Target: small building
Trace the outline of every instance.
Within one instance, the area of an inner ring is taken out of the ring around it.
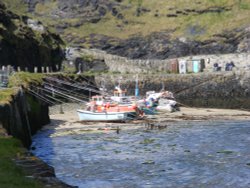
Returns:
[[[193,65],[192,60],[187,60],[186,63],[186,69],[188,73],[193,73]]]
[[[182,74],[186,74],[187,72],[187,67],[186,60],[180,60],[179,63],[179,73]]]
[[[172,73],[179,73],[178,59],[174,59],[170,61],[171,68],[170,71]]]
[[[183,59],[179,60],[179,73],[181,74],[190,73],[194,73],[203,72],[205,68],[205,60],[203,59]]]
[[[203,59],[194,59],[192,60],[193,66],[193,71],[194,73],[203,72],[203,71],[205,68],[205,60]]]

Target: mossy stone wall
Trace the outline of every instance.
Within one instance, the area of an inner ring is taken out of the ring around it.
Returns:
[[[0,105],[0,122],[7,131],[7,133],[21,140],[25,147],[29,147],[31,143],[31,136],[44,125],[49,123],[50,121],[48,113],[48,106],[42,102],[35,98],[31,96],[27,96],[21,89],[13,98],[9,103],[3,104]]]

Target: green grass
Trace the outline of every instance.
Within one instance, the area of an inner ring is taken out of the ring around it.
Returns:
[[[112,36],[124,39],[136,34],[140,34],[146,36],[154,32],[169,30],[174,30],[174,37],[181,37],[181,36],[200,39],[206,39],[225,30],[231,30],[243,25],[244,26],[250,24],[249,18],[250,14],[250,0],[242,0],[240,4],[239,2],[234,0],[212,0],[200,1],[200,4],[195,1],[191,2],[186,0],[170,1],[160,0],[156,1],[148,0],[141,1],[141,6],[151,10],[149,13],[144,13],[138,17],[135,14],[138,2],[129,0],[122,3],[127,6],[132,5],[129,9],[120,10],[129,24],[124,24],[122,20],[119,20],[110,14],[107,14],[106,17],[96,24],[91,23],[87,23],[78,28],[68,28],[65,33],[65,35],[70,34],[74,36],[88,36],[93,33],[98,34],[103,34],[108,36]],[[207,13],[199,15],[191,13],[188,15],[179,15],[175,18],[166,17],[167,14],[175,14],[176,10],[180,10],[182,11],[186,9],[203,10],[212,7],[227,7],[232,9],[229,11],[218,13]],[[193,36],[187,33],[187,28],[194,25],[206,31],[201,34]],[[154,16],[156,12],[160,15],[157,17]],[[118,24],[122,27],[117,27]]]
[[[25,175],[22,171],[22,170],[17,167],[14,163],[12,159],[23,152],[21,148],[21,145],[19,141],[15,139],[11,138],[6,138],[0,137],[0,187],[3,188],[38,188],[42,187],[40,184],[31,179],[25,177]]]
[[[1,29],[5,30],[6,28],[1,22],[0,24],[0,29]]]
[[[40,73],[33,73],[23,72],[19,72],[17,73],[13,74],[15,75],[10,76],[9,81],[9,85],[7,86],[12,87],[17,87],[23,85],[21,86],[27,87],[30,83],[35,84],[41,84],[43,80],[43,78],[47,75]]]
[[[172,31],[172,38],[184,37],[192,39],[205,40],[211,38],[211,36],[230,30],[250,25],[250,0],[201,0],[203,1],[195,0],[191,1],[183,0],[170,1],[162,0],[125,0],[120,3],[122,5],[116,7],[120,13],[124,16],[124,20],[117,19],[110,12],[97,23],[86,23],[80,26],[79,28],[69,27],[65,30],[63,35],[65,38],[69,35],[75,37],[77,41],[81,37],[87,37],[91,34],[99,34],[122,39],[126,39],[136,34],[143,36],[146,36],[154,32],[167,31]],[[58,18],[56,19],[49,16],[57,6],[57,1],[50,0],[44,4],[38,3],[35,9],[36,14],[30,15],[50,26],[51,30],[56,25],[61,25],[65,23],[72,24],[78,23],[81,18],[74,18],[66,19]],[[178,14],[178,17],[167,17],[166,14],[174,14],[178,11],[185,11],[185,9],[195,10],[197,11],[215,7],[225,7],[230,9],[229,11],[218,13],[203,13],[205,14],[188,13],[188,15],[182,15]],[[2,0],[13,10],[24,11],[26,6],[21,3],[21,0]],[[136,16],[136,8],[141,7],[148,9],[150,12],[143,13],[139,16]],[[194,27],[201,31],[196,34],[189,34],[188,29]],[[125,19],[128,23],[127,24],[123,23]],[[89,44],[85,43],[86,48]],[[156,18],[155,14],[159,14]]]
[[[6,7],[14,12],[14,13],[19,14],[21,15],[26,14],[27,10],[27,7],[22,1],[18,0],[1,0],[1,2],[5,4]]]
[[[13,88],[10,88],[6,89],[0,90],[0,104],[5,104],[9,103],[12,99],[12,96],[16,94],[17,90]]]
[[[57,6],[57,1],[52,1],[45,4],[43,3],[38,3],[36,7],[35,8],[36,10],[35,11],[40,14],[44,14],[46,15],[50,13],[49,10],[50,12],[51,8],[56,8]]]

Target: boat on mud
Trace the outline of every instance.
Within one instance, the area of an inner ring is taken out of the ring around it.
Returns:
[[[173,93],[166,91],[162,91],[158,93],[153,91],[147,92],[146,96],[144,99],[136,101],[134,97],[130,97],[126,96],[126,90],[122,90],[118,86],[115,91],[113,96],[96,95],[91,98],[89,103],[87,103],[85,110],[77,110],[78,116],[81,121],[126,121],[135,119],[141,117],[145,115],[156,115],[159,111],[168,112],[172,112],[176,110],[176,101],[174,100]]]
[[[135,119],[137,116],[136,112],[134,111],[126,111],[116,112],[95,112],[84,110],[77,110],[77,111],[80,121],[115,121],[124,122]]]
[[[139,108],[143,110],[146,115],[154,115],[158,113],[159,112],[171,112],[178,111],[179,109],[172,92],[166,91],[162,91],[157,93],[154,91],[148,91],[146,94],[146,98],[143,99],[138,101],[137,103]]]
[[[80,120],[83,121],[126,121],[135,119],[139,116],[140,112],[137,106],[133,104],[120,104],[117,102],[112,100],[111,101],[109,97],[105,97],[101,95],[97,95],[92,97],[90,102],[88,102],[85,110],[77,110],[78,115]]]

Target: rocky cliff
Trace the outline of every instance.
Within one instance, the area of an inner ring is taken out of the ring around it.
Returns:
[[[250,52],[250,35],[249,28],[242,29],[231,31],[226,31],[218,35],[212,37],[208,40],[201,41],[197,40],[193,40],[180,38],[173,39],[171,35],[172,33],[171,31],[163,32],[159,32],[153,33],[147,36],[136,35],[124,40],[118,39],[116,38],[97,35],[92,35],[88,42],[91,48],[95,48],[103,50],[111,54],[128,57],[132,59],[164,59],[173,58],[203,54],[224,54],[242,52]]]
[[[250,8],[250,3],[244,0],[238,1],[233,0],[223,1],[212,1],[208,0],[198,1],[184,1],[180,0],[172,1],[159,0],[155,1],[143,0],[75,0],[71,1],[63,0],[19,0],[15,3],[25,2],[25,10],[34,16],[43,21],[60,33],[66,41],[72,44],[80,45],[86,48],[97,48],[113,54],[124,56],[131,58],[150,59],[154,58],[159,59],[171,58],[190,55],[205,54],[215,54],[241,52],[250,52],[250,24],[249,20]],[[2,0],[10,5],[10,0]]]
[[[62,49],[61,46],[63,43],[60,37],[56,34],[50,32],[43,26],[41,22],[32,19],[26,16],[21,16],[14,13],[7,9],[4,4],[0,2],[0,66],[5,65],[12,65],[16,69],[27,70],[31,72],[34,72],[36,66],[38,72],[42,72],[42,67],[49,67],[52,71],[56,71],[60,68],[63,57]]]

